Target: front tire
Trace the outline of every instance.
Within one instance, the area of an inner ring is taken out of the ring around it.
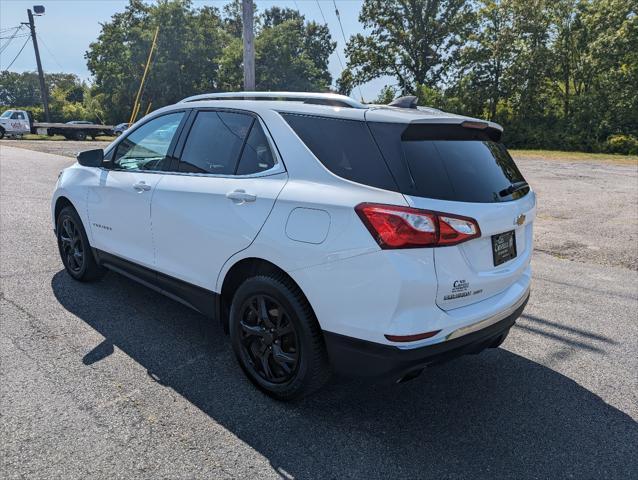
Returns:
[[[79,216],[73,207],[67,206],[59,213],[56,223],[56,232],[58,243],[59,252],[65,269],[70,276],[76,280],[84,282],[93,281],[102,277],[105,272],[104,268],[98,265],[91,250],[86,233]]]
[[[298,287],[282,274],[270,274],[248,278],[236,291],[231,305],[229,326],[232,345],[241,368],[254,385],[270,396],[280,400],[292,400],[309,394],[323,386],[329,380],[331,372],[320,327],[307,300]]]

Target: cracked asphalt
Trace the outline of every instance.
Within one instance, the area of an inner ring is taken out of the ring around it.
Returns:
[[[70,280],[59,261],[49,215],[49,201],[58,171],[74,161],[67,157],[0,145],[0,478],[58,479],[93,478],[413,478],[638,479],[638,171],[635,165],[518,158],[518,165],[539,195],[532,299],[502,348],[463,358],[425,372],[416,380],[395,386],[380,386],[337,380],[313,397],[293,404],[280,404],[258,393],[239,373],[227,337],[201,315],[111,272],[99,283],[81,284]]]

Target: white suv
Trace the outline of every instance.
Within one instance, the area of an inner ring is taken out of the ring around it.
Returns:
[[[220,321],[229,334],[240,365],[253,384],[277,399],[292,399],[318,389],[333,372],[398,381],[413,378],[426,367],[460,355],[500,345],[528,301],[535,197],[500,140],[502,129],[496,124],[415,106],[409,97],[388,106],[363,105],[347,97],[327,94],[239,93],[200,95],[154,112],[136,123],[106,149],[79,153],[78,163],[61,172],[52,201],[52,213],[62,261],[70,276],[81,281],[98,279],[106,268],[128,276]]]

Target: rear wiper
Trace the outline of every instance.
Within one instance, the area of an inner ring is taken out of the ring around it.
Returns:
[[[523,181],[519,181],[521,182],[516,182],[511,184],[510,186],[505,189],[500,191],[499,194],[502,197],[504,197],[512,194],[520,190],[529,186],[527,182]]]

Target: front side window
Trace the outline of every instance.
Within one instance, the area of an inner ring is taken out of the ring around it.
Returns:
[[[16,111],[11,115],[11,119],[16,120],[24,120],[24,115],[22,112],[18,112]]]
[[[230,112],[200,111],[197,116],[191,128],[180,159],[179,168],[180,172],[228,175],[234,174],[243,145],[254,121],[252,116],[240,113]]]
[[[122,170],[139,170],[156,171],[165,169],[170,159],[167,155],[172,142],[185,113],[180,111],[155,118],[135,130],[118,144],[114,159],[114,168]]]

